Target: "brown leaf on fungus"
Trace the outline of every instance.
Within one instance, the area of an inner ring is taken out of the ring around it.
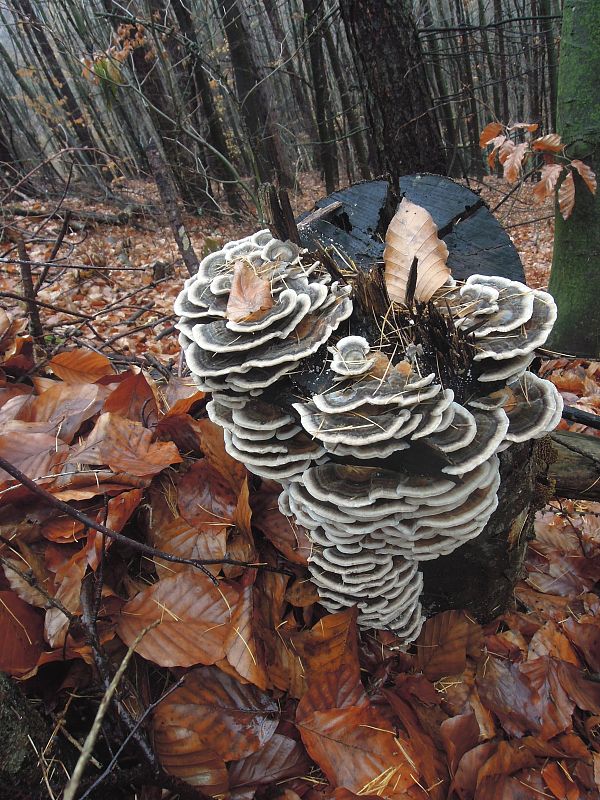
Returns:
[[[257,275],[248,262],[239,261],[234,264],[232,285],[227,304],[226,313],[227,319],[235,322],[252,321],[261,318],[274,304],[269,281]]]
[[[485,147],[503,131],[503,124],[496,122],[491,122],[486,125],[480,134],[479,140],[479,144],[481,148]]]
[[[207,576],[194,569],[188,570],[160,580],[155,584],[140,592],[123,607],[116,632],[127,645],[131,645],[139,633],[154,622],[159,621],[159,625],[149,631],[138,645],[135,650],[146,659],[163,666],[177,666],[188,667],[198,663],[210,665],[224,658],[226,653],[226,643],[231,631],[231,620],[238,597],[238,592],[223,582],[216,587]]]
[[[414,261],[417,260],[417,279],[414,299],[420,302],[427,302],[438,288],[439,289],[450,275],[450,271],[446,264],[448,256],[448,247],[438,236],[438,229],[432,217],[426,209],[403,198],[387,229],[385,240],[384,258],[386,287],[391,300],[400,303],[405,303],[409,278]]]
[[[561,183],[558,192],[559,208],[563,219],[567,220],[570,216],[573,210],[575,203],[575,186],[572,172],[568,172],[564,179]]]
[[[595,194],[597,189],[597,183],[594,171],[586,164],[580,160],[574,158],[571,162],[571,166],[575,168],[592,194]]]
[[[98,419],[94,428],[84,442],[74,449],[67,462],[102,465],[107,465],[115,472],[125,472],[135,476],[143,477],[155,475],[170,465],[183,461],[174,443],[151,442],[152,433],[141,424],[111,413],[102,413]]]
[[[109,359],[102,355],[90,350],[73,350],[56,354],[50,361],[48,365],[60,379],[70,384],[85,383],[93,383],[106,375],[114,375],[114,370]]]
[[[564,147],[560,135],[556,133],[550,133],[533,140],[531,146],[534,151],[557,153],[562,151]]]
[[[547,198],[553,195],[557,182],[564,168],[563,164],[544,164],[541,169],[541,176],[539,182],[534,185],[533,192],[533,198],[535,203],[541,203]]]
[[[199,667],[192,670],[186,675],[183,685],[171,693],[156,709],[153,726],[155,730],[164,730],[171,727],[192,732],[200,742],[226,761],[236,760],[249,756],[264,747],[274,734],[279,721],[279,709],[277,703],[268,695],[260,691],[250,684],[244,685],[214,667]]]
[[[3,643],[0,649],[0,670],[17,677],[28,673],[36,664],[43,648],[43,618],[41,614],[21,599],[12,591],[0,591],[0,639]]]

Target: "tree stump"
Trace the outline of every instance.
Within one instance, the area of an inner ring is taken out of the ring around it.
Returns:
[[[466,610],[481,622],[486,622],[498,615],[510,604],[514,587],[521,574],[527,543],[533,536],[534,515],[552,493],[546,474],[556,456],[547,440],[533,443],[516,444],[500,455],[501,483],[498,492],[499,504],[483,532],[475,539],[463,545],[452,554],[421,564],[424,581],[423,606],[428,614],[454,608]],[[420,174],[401,177],[399,190],[411,201],[427,209],[432,216],[449,251],[448,264],[455,279],[465,279],[472,274],[497,275],[524,282],[524,271],[517,251],[509,237],[481,198],[463,186],[439,175]],[[317,210],[336,205],[335,211],[326,217],[311,221],[312,211],[298,218],[302,244],[312,250],[317,245],[334,246],[348,255],[365,270],[371,270],[374,262],[383,258],[383,236],[399,202],[387,180],[360,183],[332,194],[316,203]],[[569,470],[563,470],[561,474],[564,483]]]

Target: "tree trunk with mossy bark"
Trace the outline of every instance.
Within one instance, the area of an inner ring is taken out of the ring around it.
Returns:
[[[566,222],[557,210],[554,254],[549,288],[558,305],[558,318],[547,347],[562,352],[594,358],[600,356],[600,292],[598,288],[600,275],[600,198],[591,194],[579,176],[575,173],[576,198],[574,211]],[[566,152],[570,157],[584,160],[598,175],[600,171],[600,55],[600,4],[595,0],[574,0],[564,6],[558,93],[558,130],[567,146]]]

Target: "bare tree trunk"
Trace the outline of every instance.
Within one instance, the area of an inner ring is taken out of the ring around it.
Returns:
[[[361,130],[360,120],[345,78],[344,73],[330,28],[325,26],[324,37],[334,77],[340,93],[342,112],[346,118],[350,131],[349,136],[355,155],[361,179],[369,179],[371,175],[368,162],[368,156]]]
[[[197,53],[189,53],[192,60],[192,74],[197,92],[200,97],[202,108],[209,128],[209,144],[221,155],[210,159],[216,179],[223,182],[224,189],[229,205],[236,210],[240,207],[240,200],[235,185],[232,181],[237,181],[237,174],[232,165],[231,156],[206,73]],[[172,0],[172,7],[182,33],[189,37],[193,37],[198,45],[200,45],[199,37],[191,14],[183,0]]]
[[[329,90],[324,62],[322,44],[322,5],[316,0],[303,0],[303,6],[305,18],[315,102],[317,123],[320,144],[319,149],[319,163],[321,171],[324,176],[327,194],[332,193],[337,186],[339,178],[335,137],[332,121],[332,106],[329,96]]]
[[[356,63],[363,72],[368,120],[377,150],[379,170],[390,174],[396,182],[400,175],[418,171],[445,172],[445,156],[442,138],[433,110],[433,103],[423,64],[423,56],[410,4],[405,0],[340,0],[340,8]]]
[[[274,125],[264,87],[260,82],[249,40],[239,8],[237,0],[222,0],[223,23],[228,44],[234,73],[237,93],[242,115],[248,129],[251,148],[255,159],[257,175],[261,182],[270,182],[276,176],[281,186],[291,186],[291,178],[284,162],[278,135]]]

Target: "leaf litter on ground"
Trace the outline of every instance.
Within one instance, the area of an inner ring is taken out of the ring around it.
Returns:
[[[86,575],[103,573],[97,636],[115,665],[142,631],[155,623],[136,647],[136,668],[128,671],[128,680],[138,694],[137,715],[180,677],[184,683],[156,706],[148,724],[158,756],[165,770],[210,794],[242,799],[285,796],[286,800],[347,800],[357,797],[499,800],[503,798],[596,798],[600,789],[600,504],[556,500],[540,513],[513,608],[492,622],[482,626],[457,609],[429,618],[415,646],[403,653],[389,634],[357,630],[355,609],[329,615],[320,607],[306,567],[311,545],[305,531],[278,512],[276,483],[256,479],[225,453],[220,430],[206,418],[204,395],[185,377],[166,381],[136,367],[117,373],[109,358],[86,349],[65,349],[38,367],[24,326],[5,315],[0,318],[0,453],[51,494],[132,540],[132,547],[119,545],[46,503],[6,473],[0,473],[0,630],[3,642],[0,668],[23,680],[26,691],[37,692],[51,670],[63,669],[54,703],[67,703],[67,691],[93,686],[97,680],[92,649],[81,625],[81,586]],[[544,364],[544,372],[569,403],[597,414],[600,392],[598,363],[560,359]],[[249,566],[211,564],[207,575],[190,566],[138,554],[136,540],[178,557],[216,560],[229,557]],[[265,572],[263,564],[283,571]]]

